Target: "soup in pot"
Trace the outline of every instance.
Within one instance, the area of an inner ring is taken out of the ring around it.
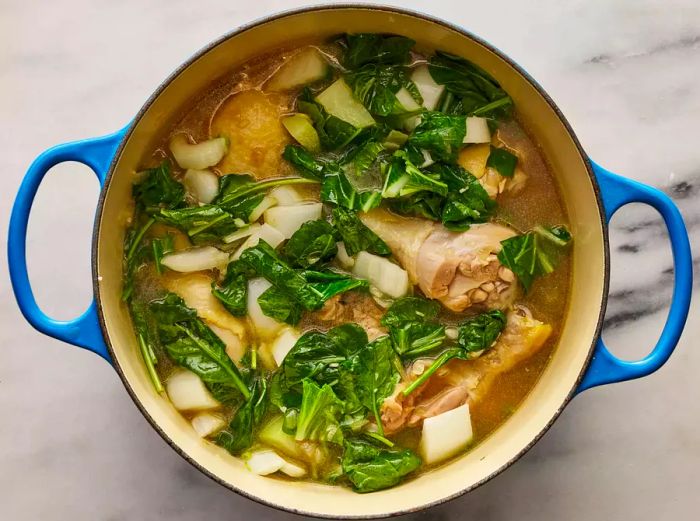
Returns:
[[[535,384],[555,346],[566,310],[570,271],[570,238],[565,210],[546,161],[521,124],[511,98],[487,72],[459,56],[417,47],[411,39],[393,35],[355,34],[300,45],[261,56],[221,78],[183,110],[177,124],[165,129],[133,187],[134,211],[125,243],[123,300],[129,308],[144,365],[155,387],[189,422],[205,443],[215,443],[243,460],[251,472],[297,480],[312,480],[369,492],[391,487],[469,450],[507,419]]]

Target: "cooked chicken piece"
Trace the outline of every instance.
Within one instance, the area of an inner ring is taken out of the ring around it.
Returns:
[[[163,284],[165,288],[181,297],[189,307],[195,309],[198,315],[226,345],[226,352],[233,361],[238,362],[246,351],[246,344],[247,332],[245,322],[241,319],[235,317],[226,310],[221,303],[211,292],[212,278],[204,273],[181,274],[173,272],[169,272],[163,276]]]
[[[285,173],[281,155],[285,146],[289,141],[289,135],[280,122],[280,106],[271,100],[269,96],[257,90],[249,90],[234,95],[225,100],[215,113],[211,123],[210,133],[212,137],[223,136],[229,139],[230,146],[227,154],[217,166],[224,174],[233,173],[250,173],[259,178],[284,175]]]
[[[526,180],[526,175],[520,166],[516,166],[513,177],[509,178],[502,176],[494,168],[486,166],[491,148],[491,144],[476,144],[465,147],[460,151],[457,162],[461,166],[477,178],[490,197],[494,199],[500,194],[506,192],[516,193],[524,188]],[[494,141],[497,141],[498,145],[502,146],[501,142],[494,137]]]
[[[472,405],[485,398],[496,377],[510,370],[539,351],[551,334],[552,330],[551,326],[533,318],[529,310],[523,306],[515,306],[508,314],[506,327],[494,346],[481,357],[469,361],[454,359],[440,369],[422,386],[405,398],[401,391],[418,376],[412,371],[407,379],[398,384],[393,394],[385,400],[382,406],[382,421],[385,432],[392,433],[405,427],[418,425],[425,419],[453,409],[467,402]],[[419,364],[418,373],[430,364],[423,360],[417,360],[414,365]]]
[[[514,231],[504,226],[490,223],[473,225],[465,232],[451,232],[442,225],[423,219],[400,217],[380,209],[360,215],[363,222],[387,243],[394,255],[408,273],[412,283],[417,284],[427,297],[440,300],[448,309],[462,311],[475,303],[491,308],[503,308],[510,304],[515,296],[514,274],[507,268],[501,265],[497,258],[502,241],[515,235]]]
[[[386,329],[379,323],[384,312],[376,303],[372,297],[366,293],[355,291],[351,291],[334,296],[328,300],[322,309],[317,312],[316,317],[322,321],[330,323],[329,328],[349,322],[355,323],[363,327],[366,331],[370,341],[387,334]]]

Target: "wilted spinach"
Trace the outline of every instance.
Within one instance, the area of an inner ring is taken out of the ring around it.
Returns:
[[[343,207],[351,210],[368,211],[379,206],[382,198],[380,192],[374,191],[366,191],[358,192],[343,172],[334,172],[326,175],[322,183],[321,190],[321,199],[323,202]]]
[[[435,174],[439,175],[440,179],[448,186],[449,190],[441,214],[441,219],[446,228],[455,231],[466,231],[471,224],[486,222],[493,214],[496,208],[496,204],[474,176],[459,166],[455,165],[436,164],[431,166],[429,170]]]
[[[240,406],[229,423],[226,429],[219,432],[216,438],[216,443],[224,448],[234,455],[238,455],[253,445],[256,432],[264,417],[267,407],[267,381],[263,378],[255,378],[250,388],[250,398]]]
[[[175,180],[171,175],[171,166],[169,160],[163,160],[159,166],[146,170],[144,179],[140,182],[134,185],[132,189],[134,198],[138,205],[143,208],[152,208],[156,207],[173,208],[178,206],[184,202],[185,194],[185,190],[182,184]]]
[[[367,251],[374,254],[386,256],[391,254],[391,251],[387,244],[372,231],[368,227],[364,225],[355,212],[342,207],[335,207],[332,212],[333,223],[344,243],[347,253],[352,256],[361,251]]]
[[[487,160],[486,166],[494,168],[501,176],[508,177],[512,177],[516,168],[518,159],[517,156],[507,150],[508,149],[491,146],[490,149],[490,154]]]
[[[362,439],[350,439],[345,441],[342,468],[356,491],[362,493],[371,492],[395,486],[407,475],[421,467],[422,461],[415,453],[408,449],[380,448]]]
[[[359,33],[357,34],[346,34],[345,39],[347,48],[344,54],[343,65],[347,68],[352,70],[369,63],[382,64],[406,64],[410,58],[410,51],[415,44],[414,40],[402,36],[390,35],[383,35],[372,33]]]
[[[187,233],[191,240],[197,244],[218,241],[223,237],[237,230],[238,226],[233,216],[216,205],[204,205],[200,206],[175,209],[161,209],[155,215],[157,220],[176,227]]]
[[[342,403],[337,397],[330,386],[326,384],[320,386],[310,380],[306,379],[302,381],[302,399],[296,423],[295,439],[299,441],[310,440],[341,444],[343,440],[343,434],[339,422],[339,418],[342,412]]]
[[[506,324],[506,317],[502,310],[492,310],[468,319],[460,325],[458,336],[458,345],[467,352],[476,352],[490,348],[500,335]]]
[[[447,195],[447,185],[441,181],[438,175],[434,175],[429,172],[424,172],[417,168],[411,161],[405,151],[400,150],[394,153],[386,173],[384,186],[382,192],[382,197],[387,198],[405,197],[416,193],[425,191],[435,193],[442,196]]]
[[[434,111],[422,113],[420,123],[409,137],[408,144],[420,149],[428,150],[433,158],[448,161],[454,161],[463,142],[466,132],[466,117],[458,115],[449,115]]]
[[[284,255],[291,265],[295,267],[308,268],[318,265],[328,260],[336,255],[337,251],[336,240],[337,242],[336,231],[332,225],[324,220],[317,220],[304,223],[292,236],[284,247]]]

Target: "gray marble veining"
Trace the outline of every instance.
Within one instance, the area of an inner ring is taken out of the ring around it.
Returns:
[[[469,28],[513,57],[547,89],[572,124],[588,153],[606,168],[665,190],[678,204],[688,223],[696,264],[700,254],[700,154],[697,128],[700,117],[700,4],[696,1],[629,0],[613,2],[507,1],[479,4],[446,0],[415,1],[389,2],[425,11]],[[15,520],[92,520],[293,519],[231,493],[207,479],[167,447],[133,406],[116,375],[101,359],[38,334],[23,321],[11,295],[4,263],[0,263],[0,518]],[[73,0],[58,4],[4,0],[0,20],[0,89],[2,189],[0,193],[0,243],[5,241],[7,215],[25,168],[40,151],[59,142],[107,133],[123,126],[162,79],[192,52],[232,28],[270,12],[304,4],[298,1],[262,0],[255,2],[188,1],[120,2]],[[575,399],[543,440],[511,469],[468,496],[410,518],[418,520],[591,519],[620,520],[697,519],[697,469],[700,463],[700,354],[694,345],[700,331],[700,318],[694,307],[682,342],[667,366],[653,377],[587,392]],[[70,318],[83,310],[90,296],[89,239],[98,186],[86,168],[66,164],[55,169],[40,190],[30,224],[30,271],[41,305],[57,318]],[[662,221],[652,209],[633,205],[616,214],[611,226],[612,285],[604,337],[616,354],[632,359],[646,353],[663,324],[671,292],[672,261]]]

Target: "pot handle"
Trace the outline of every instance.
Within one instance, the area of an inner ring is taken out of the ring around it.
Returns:
[[[674,281],[673,294],[669,314],[659,339],[650,353],[641,360],[633,361],[621,360],[610,353],[600,337],[597,342],[591,361],[576,392],[580,392],[595,386],[629,380],[649,375],[661,367],[668,359],[677,345],[688,315],[693,281],[693,272],[692,259],[688,235],[680,211],[668,196],[659,190],[612,173],[592,161],[594,172],[600,187],[607,223],[617,210],[628,203],[637,202],[648,204],[657,210],[664,219],[669,234],[672,250],[674,266]]]
[[[106,347],[100,327],[96,305],[94,299],[82,315],[72,320],[58,321],[46,315],[37,305],[28,276],[26,260],[26,242],[27,226],[32,204],[39,186],[49,169],[63,161],[75,161],[85,164],[94,171],[102,188],[112,159],[126,132],[125,128],[117,132],[106,136],[54,146],[40,154],[29,168],[20,186],[11,214],[8,236],[8,259],[11,283],[19,308],[26,319],[34,328],[47,335],[89,350],[96,353],[111,363],[111,359]]]

